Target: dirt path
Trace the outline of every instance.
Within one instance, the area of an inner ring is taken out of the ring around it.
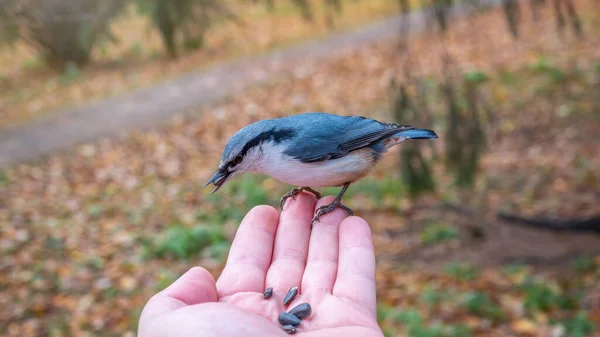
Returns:
[[[40,159],[57,151],[68,149],[73,146],[100,138],[123,135],[132,130],[152,127],[164,122],[171,116],[199,107],[211,104],[230,95],[238,93],[251,86],[274,79],[290,70],[291,65],[297,66],[298,62],[317,61],[328,59],[363,45],[396,37],[399,31],[403,16],[397,16],[356,30],[338,33],[324,39],[311,41],[282,50],[255,57],[240,59],[163,83],[151,88],[139,90],[93,104],[52,113],[45,118],[23,125],[0,131],[0,168],[22,162]],[[426,26],[425,18],[429,11],[424,10],[409,14],[410,30],[413,34],[423,30]],[[456,6],[451,16],[457,17],[467,14],[472,10],[465,6]],[[481,4],[496,5],[499,0],[485,0]]]

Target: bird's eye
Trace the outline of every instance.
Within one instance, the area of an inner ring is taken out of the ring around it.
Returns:
[[[240,155],[239,155],[235,157],[233,162],[235,166],[236,165],[237,165],[241,163],[243,159],[244,158]]]

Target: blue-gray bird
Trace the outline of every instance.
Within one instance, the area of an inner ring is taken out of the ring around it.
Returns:
[[[342,116],[328,113],[312,112],[280,118],[264,120],[247,125],[232,136],[225,147],[218,170],[203,187],[213,183],[216,187],[211,193],[215,192],[231,177],[247,172],[256,172],[268,175],[282,182],[296,186],[282,197],[280,205],[282,209],[287,199],[307,190],[318,198],[322,195],[311,187],[343,187],[332,203],[318,208],[311,222],[311,226],[325,214],[339,208],[345,210],[348,215],[353,215],[352,210],[341,204],[342,197],[350,184],[362,178],[370,171],[389,148],[407,139],[434,139],[438,137],[434,131],[423,129],[418,129],[413,126],[380,122],[376,120],[358,116]]]

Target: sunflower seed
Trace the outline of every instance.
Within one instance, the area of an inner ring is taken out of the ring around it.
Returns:
[[[301,320],[297,317],[291,314],[286,312],[282,312],[279,316],[278,319],[279,323],[283,325],[291,325],[295,327],[299,326],[301,322]]]
[[[295,334],[297,332],[296,327],[295,327],[291,325],[283,325],[281,328],[286,332],[289,334]]]
[[[306,318],[310,316],[312,312],[311,306],[307,303],[302,303],[290,310],[289,313],[295,316],[300,319],[302,319]]]
[[[270,287],[266,289],[263,293],[264,300],[265,299],[267,299],[271,297],[273,293],[273,287]]]
[[[285,296],[283,302],[284,306],[289,304],[296,296],[298,293],[298,287],[295,286],[291,288],[290,289]]]

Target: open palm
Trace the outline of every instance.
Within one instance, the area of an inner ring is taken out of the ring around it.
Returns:
[[[145,307],[140,320],[139,336],[286,336],[277,320],[279,314],[305,302],[312,306],[312,315],[302,321],[296,334],[302,336],[383,336],[376,319],[375,262],[370,230],[365,221],[357,217],[346,218],[346,213],[339,209],[326,215],[310,231],[310,222],[317,207],[332,202],[331,196],[316,203],[314,196],[302,192],[295,200],[289,199],[280,218],[277,210],[267,206],[259,206],[250,211],[242,222],[234,239],[225,269],[216,283],[211,275],[202,268],[193,268],[168,288],[154,296]],[[283,298],[289,289],[296,285],[301,291],[289,306],[283,307]],[[273,297],[265,300],[262,294],[267,287],[274,287]]]

